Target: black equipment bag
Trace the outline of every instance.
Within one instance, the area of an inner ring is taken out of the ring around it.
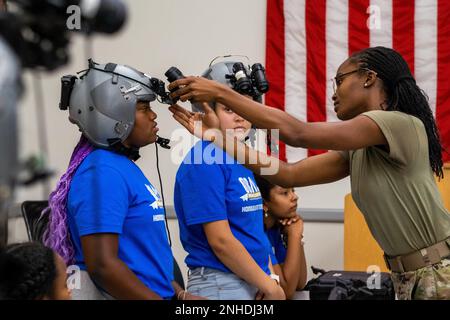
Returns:
[[[352,271],[327,271],[313,267],[311,267],[314,274],[320,274],[319,276],[309,281],[304,289],[309,291],[310,300],[395,300],[395,293],[393,283],[389,273],[382,272],[378,274],[372,274],[364,272]]]

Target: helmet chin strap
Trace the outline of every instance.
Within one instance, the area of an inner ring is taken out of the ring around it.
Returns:
[[[139,149],[141,148],[135,147],[127,147],[122,143],[120,139],[116,138],[117,139],[108,139],[108,142],[110,146],[111,150],[112,150],[117,153],[124,155],[134,161],[138,160],[140,158]],[[161,146],[161,147],[166,149],[170,149],[169,142],[170,144],[170,140],[159,136],[157,136],[157,140],[156,143]]]
[[[135,147],[127,147],[122,143],[120,139],[108,139],[108,142],[112,150],[117,153],[124,155],[133,161],[137,161],[140,157],[139,150],[141,148]]]

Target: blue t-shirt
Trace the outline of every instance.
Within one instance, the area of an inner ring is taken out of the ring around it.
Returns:
[[[87,235],[99,233],[114,233],[119,235],[118,256],[139,279],[149,288],[163,298],[169,298],[173,296],[174,292],[171,282],[173,278],[173,258],[166,231],[164,211],[159,193],[147,179],[135,163],[124,156],[107,150],[97,149],[87,156],[77,170],[72,180],[67,203],[69,228],[75,251],[75,262],[82,270],[86,270],[80,238]]]
[[[233,235],[239,240],[256,262],[266,273],[270,274],[268,266],[269,247],[267,238],[264,234],[262,212],[262,198],[251,171],[238,163],[222,150],[211,143],[206,141],[199,141],[190,151],[179,168],[176,177],[174,196],[174,204],[180,228],[180,236],[183,247],[188,254],[185,261],[189,268],[204,267],[213,268],[225,272],[231,272],[216,256],[208,243],[202,224],[222,220],[228,220]]]
[[[273,265],[280,264],[284,263],[286,256],[287,252],[286,248],[283,243],[282,237],[281,230],[279,227],[275,227],[270,229],[266,230],[266,234],[268,239],[270,243],[271,251],[271,261]]]

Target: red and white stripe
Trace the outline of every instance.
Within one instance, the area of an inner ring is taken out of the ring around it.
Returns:
[[[271,89],[265,98],[268,105],[281,109],[304,121],[338,121],[332,107],[332,87],[330,79],[334,76],[339,66],[351,53],[367,47],[380,45],[390,47],[400,52],[408,63],[420,87],[425,90],[430,100],[430,104],[436,118],[444,146],[450,150],[450,24],[450,1],[446,0],[267,0],[267,22],[266,67]],[[287,147],[280,144],[280,158],[295,161],[322,151]],[[450,156],[444,153],[445,160],[450,162]]]

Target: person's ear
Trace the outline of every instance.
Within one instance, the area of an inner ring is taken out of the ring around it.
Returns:
[[[377,76],[376,72],[370,70],[370,71],[367,72],[364,84],[364,88],[368,88],[375,84],[377,77]]]

